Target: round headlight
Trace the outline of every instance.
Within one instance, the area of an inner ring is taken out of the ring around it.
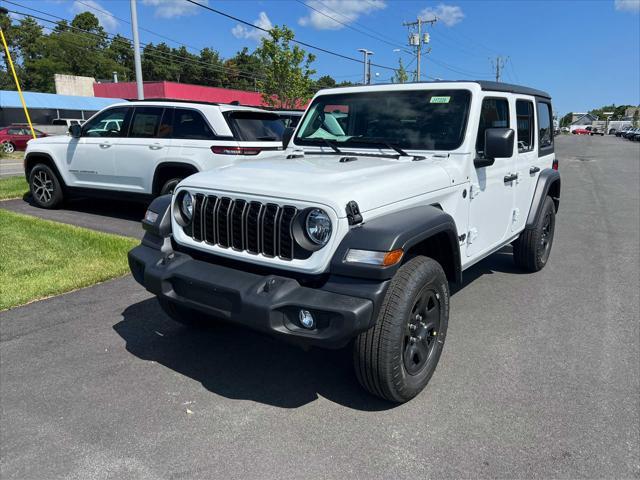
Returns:
[[[332,226],[330,218],[323,210],[317,209],[313,209],[308,214],[306,220],[306,231],[308,236],[311,241],[318,245],[324,246],[328,241],[331,235],[332,230]]]
[[[183,191],[179,200],[179,206],[180,212],[187,223],[191,221],[193,216],[193,198],[190,193],[185,191],[184,193]]]

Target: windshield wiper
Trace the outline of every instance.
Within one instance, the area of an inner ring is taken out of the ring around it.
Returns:
[[[305,138],[304,141],[311,143],[323,143],[328,146],[335,152],[339,154],[343,153],[341,149],[336,145],[335,141],[330,140],[325,138]]]
[[[353,137],[348,140],[344,143],[361,143],[368,144],[381,145],[386,147],[397,152],[401,156],[406,156],[411,157],[415,160],[421,160],[425,158],[423,157],[408,154],[407,152],[400,147],[397,143],[389,141],[390,140],[383,137]]]

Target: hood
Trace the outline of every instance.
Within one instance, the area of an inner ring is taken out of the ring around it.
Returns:
[[[370,210],[434,190],[447,187],[451,184],[450,176],[439,164],[443,160],[430,158],[423,160],[399,159],[362,156],[356,154],[346,153],[342,155],[307,155],[301,158],[289,159],[284,157],[245,161],[196,174],[184,180],[181,186],[223,191],[241,197],[243,193],[266,197],[303,201],[325,205],[334,209],[338,217],[345,217],[345,207],[349,201],[356,201],[363,213]],[[355,157],[355,161],[339,162],[343,157]]]

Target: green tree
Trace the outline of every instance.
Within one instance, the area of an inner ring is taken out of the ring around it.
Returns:
[[[563,127],[570,125],[571,121],[573,117],[573,112],[569,112],[561,118],[560,122],[560,126]]]
[[[409,76],[403,64],[402,59],[403,58],[399,58],[399,63],[398,70],[397,68],[394,75],[392,78],[392,83],[404,83],[408,81],[409,80]]]
[[[336,82],[332,77],[328,75],[324,75],[319,78],[319,79],[315,81],[314,90],[318,91],[319,90],[327,88],[332,88],[336,86]]]
[[[298,46],[291,46],[294,35],[293,31],[285,26],[280,27],[276,26],[269,31],[269,36],[261,40],[261,45],[256,51],[257,56],[261,60],[263,68],[263,76],[258,81],[258,85],[261,90],[263,99],[267,104],[274,107],[291,109],[300,108],[311,98],[313,85],[311,77],[315,72],[311,66],[315,59],[314,55],[308,54]]]
[[[242,90],[257,91],[258,78],[263,75],[262,63],[256,52],[252,53],[245,47],[233,57],[224,62],[225,76],[225,87]]]

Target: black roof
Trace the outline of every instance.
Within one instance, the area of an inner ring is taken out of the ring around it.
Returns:
[[[498,82],[479,80],[433,80],[435,81],[421,82],[405,82],[405,84],[427,84],[450,83],[474,83],[479,84],[482,90],[487,91],[496,91],[514,93],[535,96],[549,99],[552,97],[547,92],[523,86]],[[370,87],[372,85],[345,85],[347,86],[331,87],[332,88]],[[378,83],[377,85],[398,85],[393,83]]]
[[[498,82],[479,80],[472,83],[477,83],[481,86],[482,90],[489,91],[497,91],[521,94],[547,98],[551,98],[550,94],[546,92],[528,87],[517,85]]]

